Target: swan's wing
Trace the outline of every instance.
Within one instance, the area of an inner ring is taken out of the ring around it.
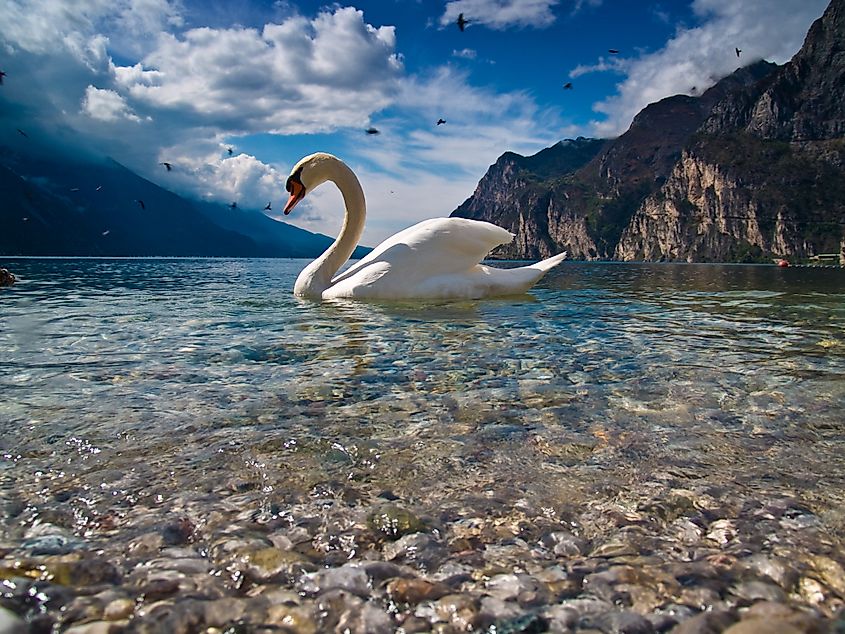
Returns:
[[[333,285],[348,279],[375,263],[386,264],[388,269],[400,271],[408,283],[433,276],[467,271],[484,259],[494,247],[511,242],[513,235],[509,231],[487,222],[458,218],[437,218],[423,221],[398,233],[381,243],[367,256],[332,280]]]

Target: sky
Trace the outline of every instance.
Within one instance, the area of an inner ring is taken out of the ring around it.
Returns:
[[[362,243],[372,246],[399,230],[426,218],[446,216],[471,195],[489,166],[506,150],[529,156],[565,138],[619,136],[643,106],[674,94],[697,94],[737,68],[762,59],[784,64],[798,51],[812,22],[822,15],[828,0],[353,0],[329,4],[300,0],[1,0],[4,16],[0,24],[0,145],[14,148],[41,140],[54,150],[108,155],[148,179],[182,195],[262,210],[269,201],[276,218],[288,198],[283,185],[292,165],[314,151],[329,151],[347,162],[362,181],[369,213]],[[338,191],[329,184],[313,190],[285,221],[333,236],[342,223],[343,205]],[[462,32],[455,23],[459,13],[469,22]]]

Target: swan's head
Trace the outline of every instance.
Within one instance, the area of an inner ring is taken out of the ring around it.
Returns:
[[[290,196],[284,208],[284,215],[289,214],[299,201],[310,191],[330,178],[332,171],[341,161],[331,154],[320,152],[302,158],[293,168],[286,182],[286,189]]]

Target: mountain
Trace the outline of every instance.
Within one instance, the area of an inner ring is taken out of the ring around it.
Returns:
[[[330,237],[312,233],[273,219],[256,210],[232,209],[225,205],[189,200],[157,186],[111,159],[86,157],[57,159],[5,151],[0,166],[0,255],[164,256],[297,257],[316,257],[334,240]],[[362,257],[368,250],[360,247],[354,257]]]
[[[515,241],[493,253],[497,257],[536,259],[564,250],[579,259],[719,261],[752,261],[784,256],[803,258],[819,253],[839,252],[845,230],[845,115],[843,0],[835,0],[810,29],[802,50],[784,67],[762,61],[734,71],[699,96],[676,95],[646,106],[634,119],[628,131],[614,140],[579,139],[561,142],[529,158],[506,152],[487,172],[472,195],[451,215],[491,221],[515,232]]]

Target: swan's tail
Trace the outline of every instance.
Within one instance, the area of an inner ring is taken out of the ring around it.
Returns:
[[[533,269],[541,271],[541,276],[537,278],[539,280],[542,275],[558,265],[567,257],[567,252],[563,252],[561,253],[543,260],[527,267]]]
[[[568,254],[564,252],[531,265],[510,269],[500,269],[481,266],[482,271],[489,277],[490,290],[489,295],[503,295],[523,293],[534,285],[550,270],[562,262]]]

